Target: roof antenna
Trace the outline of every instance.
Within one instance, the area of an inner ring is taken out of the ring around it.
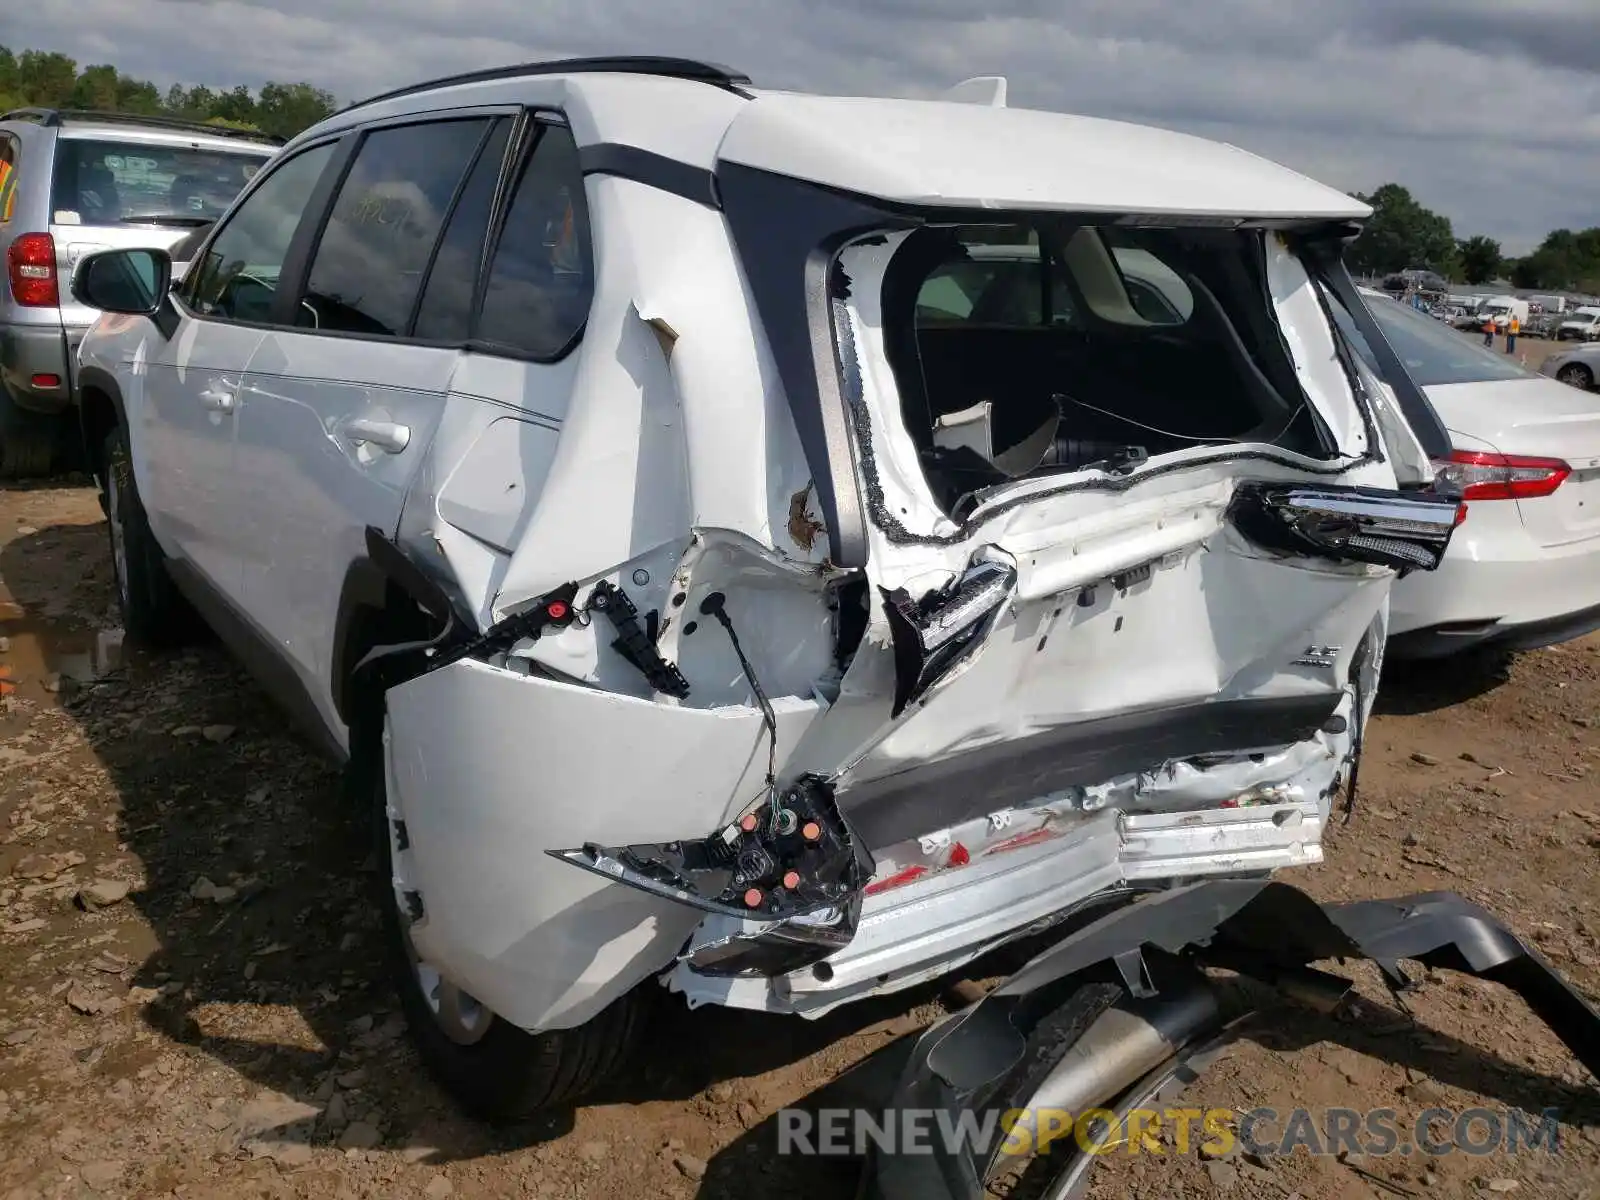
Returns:
[[[962,81],[942,94],[941,99],[949,102],[966,103],[999,108],[1006,107],[1007,81],[1004,76],[981,76]]]

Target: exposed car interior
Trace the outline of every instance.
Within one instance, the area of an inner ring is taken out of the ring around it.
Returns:
[[[933,494],[954,514],[984,489],[1027,474],[1131,462],[1201,444],[1265,442],[1322,458],[1333,451],[1301,388],[1266,296],[1262,234],[1210,229],[1137,229],[1057,223],[924,228],[907,237],[885,274],[884,299],[887,351],[901,395],[903,416],[918,445]]]

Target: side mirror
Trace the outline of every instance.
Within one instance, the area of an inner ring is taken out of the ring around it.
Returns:
[[[139,248],[99,251],[83,258],[73,273],[71,291],[74,298],[84,305],[107,312],[130,315],[154,315],[161,307],[171,285],[172,261],[167,252],[159,249]]]

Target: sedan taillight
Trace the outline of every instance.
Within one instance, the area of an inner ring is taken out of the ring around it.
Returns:
[[[1462,499],[1469,501],[1540,498],[1554,493],[1572,472],[1569,464],[1559,459],[1455,450],[1448,460],[1435,462],[1436,475],[1462,489]]]
[[[57,307],[59,303],[55,245],[49,233],[28,233],[18,236],[7,250],[7,264],[10,289],[17,304],[26,307]]]

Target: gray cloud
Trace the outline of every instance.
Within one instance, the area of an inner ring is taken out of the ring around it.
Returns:
[[[1149,122],[1231,141],[1353,191],[1394,179],[1452,218],[1460,235],[1489,232],[1515,253],[1529,249],[1549,228],[1600,222],[1600,6],[1592,0],[1346,0],[1216,0],[1204,5],[1170,0],[997,0],[978,7],[965,0],[544,0],[386,0],[74,0],[70,5],[49,0],[9,13],[4,37],[15,47],[60,49],[84,62],[110,61],[134,76],[214,85],[307,79],[349,100],[413,80],[486,65],[564,54],[659,53],[709,58],[744,69],[762,85],[925,96],[970,75],[1000,73],[1010,78],[1012,103]]]

